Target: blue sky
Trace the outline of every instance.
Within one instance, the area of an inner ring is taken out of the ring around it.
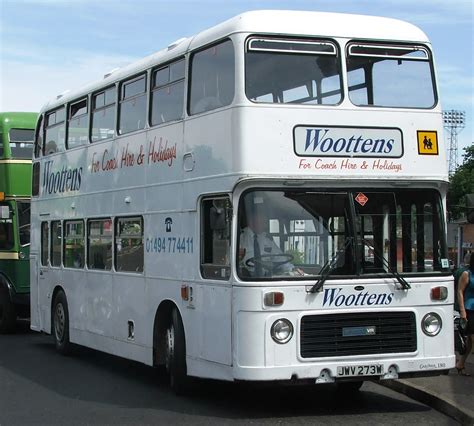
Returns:
[[[74,89],[102,77],[104,73],[159,50],[178,38],[189,36],[247,10],[264,9],[291,9],[324,11],[384,16],[406,20],[420,27],[431,39],[438,71],[443,110],[466,110],[466,127],[459,135],[459,153],[474,141],[473,113],[474,59],[473,55],[474,31],[473,17],[474,7],[471,0],[186,0],[0,0],[0,111],[38,111],[47,100],[68,89]]]

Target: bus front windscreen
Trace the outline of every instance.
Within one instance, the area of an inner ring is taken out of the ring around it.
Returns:
[[[431,273],[448,272],[442,208],[439,194],[433,190],[362,190],[333,192],[261,190],[245,192],[239,207],[238,274],[242,280],[267,279],[304,279],[328,274],[332,276],[350,276],[371,274],[392,276],[396,273]]]
[[[245,63],[246,81],[246,95],[253,102],[262,103],[335,105],[341,103],[342,98],[340,61],[337,48],[333,42],[322,40],[258,38],[250,38],[247,42]]]

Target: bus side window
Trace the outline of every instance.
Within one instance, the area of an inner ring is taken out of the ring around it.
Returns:
[[[191,80],[190,93],[189,114],[191,115],[213,110],[231,104],[234,97],[235,75],[235,61],[233,45],[231,40],[227,40],[223,42],[196,53],[192,56],[191,63]]]
[[[65,109],[66,108],[62,107],[46,115],[46,126],[45,139],[44,154],[49,155],[58,152],[64,151],[65,137]]]
[[[113,233],[112,220],[109,218],[105,219],[91,220],[88,223],[88,260],[87,264],[89,269],[111,270],[112,264],[112,231]]]
[[[123,82],[121,88],[119,119],[119,134],[125,134],[145,128],[146,112],[146,75],[143,75]]]
[[[144,266],[143,224],[143,217],[128,217],[126,218],[118,218],[116,221],[115,258],[115,265],[116,271],[123,272],[143,272]]]
[[[63,263],[65,267],[72,268],[83,268],[84,266],[85,247],[84,242],[84,222],[80,220],[81,221],[66,221],[64,224],[65,233],[64,238],[64,258]]]
[[[92,98],[92,112],[91,135],[91,141],[94,142],[111,138],[115,136],[115,123],[116,101],[116,87],[111,87],[101,92],[94,94]]]
[[[51,221],[51,237],[50,256],[50,260],[51,266],[56,267],[60,267],[61,265],[62,237],[62,227],[60,221]]]
[[[185,60],[181,60],[155,71],[153,75],[151,109],[151,117],[150,121],[152,126],[171,121],[183,119],[184,94]]]
[[[229,197],[221,198],[207,199],[202,201],[201,216],[201,251],[202,255],[201,260],[201,271],[203,278],[222,280],[228,280],[230,276],[230,256],[231,227],[232,209]]]
[[[49,226],[48,222],[42,222],[41,225],[41,262],[42,266],[48,266],[49,254],[48,247],[49,249]]]
[[[87,144],[88,140],[89,117],[88,112],[88,99],[85,98],[77,102],[69,104],[69,106],[67,148],[70,149],[82,145]]]
[[[35,140],[34,154],[35,158],[39,158],[41,154],[43,151],[44,129],[43,123],[44,124],[43,116],[41,115],[39,118],[37,127],[36,131]]]

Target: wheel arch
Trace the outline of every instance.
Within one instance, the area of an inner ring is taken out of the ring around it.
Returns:
[[[54,303],[57,295],[61,290],[65,295],[67,301],[67,296],[65,291],[61,284],[57,284],[59,285],[56,285],[52,293],[50,309],[50,321],[49,334],[52,334],[53,321],[54,309]]]
[[[11,300],[12,298],[13,285],[8,277],[2,272],[0,272],[0,289],[3,289],[8,291],[10,298]]]
[[[165,347],[166,331],[168,326],[172,320],[172,313],[175,308],[182,322],[182,317],[178,307],[174,301],[168,299],[162,301],[159,305],[155,314],[153,330],[153,365],[156,366],[165,364]]]

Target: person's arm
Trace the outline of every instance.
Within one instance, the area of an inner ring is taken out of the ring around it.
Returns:
[[[460,315],[461,318],[466,319],[466,312],[464,304],[464,294],[466,287],[467,289],[469,278],[469,273],[468,271],[464,271],[459,278],[457,295],[458,299]]]

